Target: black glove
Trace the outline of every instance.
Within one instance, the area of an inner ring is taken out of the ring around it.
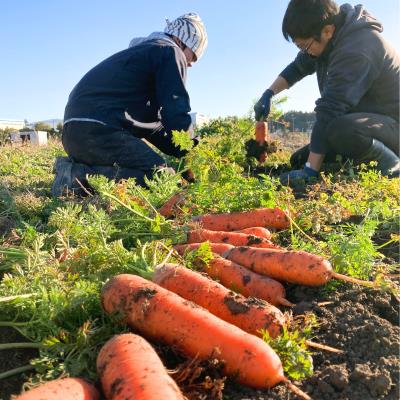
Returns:
[[[254,107],[255,117],[256,121],[264,120],[267,118],[270,112],[271,106],[271,102],[273,95],[274,97],[274,93],[271,89],[267,89],[263,94]]]

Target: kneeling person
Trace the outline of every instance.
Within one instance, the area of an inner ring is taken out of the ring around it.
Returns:
[[[198,14],[188,13],[167,24],[164,32],[155,32],[145,38],[134,38],[127,49],[116,53],[93,68],[83,77],[70,94],[65,110],[62,142],[68,157],[58,157],[55,162],[54,171],[56,175],[52,187],[52,196],[60,196],[67,190],[79,190],[79,182],[85,182],[86,175],[99,174],[115,180],[125,179],[133,177],[139,185],[144,185],[145,177],[150,178],[156,169],[165,166],[165,160],[147,144],[144,139],[166,154],[180,158],[186,154],[172,143],[172,130],[180,130],[191,131],[190,100],[185,87],[187,69],[201,57],[207,45],[207,35],[203,24]]]

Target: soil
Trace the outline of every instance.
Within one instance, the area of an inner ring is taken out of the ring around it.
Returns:
[[[295,286],[288,287],[288,299],[296,304],[293,313],[299,315],[311,310],[318,317],[319,327],[315,332],[314,342],[325,344],[344,351],[342,355],[318,350],[313,351],[315,375],[298,385],[315,400],[362,400],[377,399],[394,400],[400,398],[399,383],[399,349],[400,335],[398,302],[391,294],[350,285],[342,285],[333,291]],[[271,400],[296,399],[296,395],[290,394],[284,385],[280,385],[270,390],[256,390],[240,386],[227,379],[223,393],[223,400]],[[35,354],[35,350],[0,351],[0,372],[27,364]],[[9,400],[12,393],[19,393],[26,376],[19,375],[0,381],[0,400]],[[0,342],[9,342],[24,341],[17,333],[9,329],[0,328]],[[203,395],[198,395],[191,391],[186,392],[189,398],[199,400],[216,399],[217,394],[211,395],[212,389],[202,390]],[[171,353],[164,349],[159,350],[163,356],[168,356],[170,364],[175,364],[177,360],[171,360]],[[215,385],[222,384],[215,372],[210,370]]]

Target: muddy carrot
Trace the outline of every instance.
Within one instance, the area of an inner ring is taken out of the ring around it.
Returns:
[[[169,290],[188,300],[205,308],[213,314],[253,335],[262,336],[261,330],[267,330],[273,339],[281,333],[286,320],[282,312],[272,305],[263,300],[252,298],[247,298],[231,291],[219,283],[214,281],[205,275],[176,264],[167,263],[160,267],[156,268],[152,280],[164,288]]]
[[[255,226],[259,226],[277,229],[284,229],[289,228],[290,224],[287,212],[277,208],[261,208],[248,211],[217,214],[207,214],[199,216],[193,218],[193,221],[198,222],[203,226],[201,228],[218,231],[230,231],[239,230]]]
[[[57,379],[43,384],[18,396],[15,400],[99,400],[99,394],[96,388],[91,384],[80,378],[64,378],[62,379]]]
[[[271,242],[270,240],[261,238],[257,236],[252,235],[243,233],[235,232],[216,231],[205,229],[197,229],[188,231],[187,236],[187,243],[199,243],[203,242],[208,241],[212,243],[225,243],[230,244],[236,246],[247,246],[261,248],[278,248],[282,249],[281,247]]]
[[[285,299],[285,289],[281,283],[266,276],[258,274],[236,263],[214,254],[214,258],[206,265],[201,265],[201,270],[207,273],[211,278],[216,279],[224,286],[241,294],[246,297],[253,297],[262,299],[274,305],[294,306],[289,301]]]
[[[268,139],[269,132],[268,127],[268,123],[264,121],[257,121],[255,127],[255,139],[260,146],[263,146]],[[266,158],[266,152],[264,152],[260,154],[259,159],[258,158],[260,164],[261,163],[265,162]]]
[[[246,267],[257,273],[265,275],[278,280],[302,285],[313,286],[320,286],[326,284],[332,276],[332,269],[331,264],[327,260],[320,256],[303,251],[284,251],[269,249],[260,249],[248,247],[234,247],[222,256],[228,259]]]
[[[97,357],[97,369],[103,389],[106,398],[114,400],[137,399],[150,399],[183,400],[184,397],[174,380],[169,376],[166,369],[153,347],[143,338],[137,335],[130,333],[115,336],[105,343]]]
[[[175,194],[169,199],[159,208],[158,212],[163,216],[167,218],[173,217],[176,213],[178,210],[179,205],[180,205],[184,202],[185,198],[185,194],[183,192],[179,192]]]
[[[281,362],[276,354],[262,339],[247,333],[233,325],[222,320],[201,307],[165,289],[154,283],[135,275],[122,274],[114,277],[103,287],[101,297],[104,310],[108,313],[122,313],[125,322],[147,338],[173,346],[187,356],[203,359],[216,358],[224,361],[224,371],[227,375],[234,376],[239,383],[257,388],[270,388],[280,382],[288,382],[284,376]]]
[[[271,233],[267,228],[261,227],[251,227],[240,230],[234,231],[235,232],[243,233],[253,235],[262,238],[270,240],[272,238],[272,234]]]

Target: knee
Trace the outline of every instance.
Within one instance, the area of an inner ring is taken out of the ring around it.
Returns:
[[[335,119],[327,126],[327,134],[328,144],[331,151],[336,153],[345,155],[352,154],[357,147],[363,139],[359,133],[359,122],[347,116],[343,116]]]

